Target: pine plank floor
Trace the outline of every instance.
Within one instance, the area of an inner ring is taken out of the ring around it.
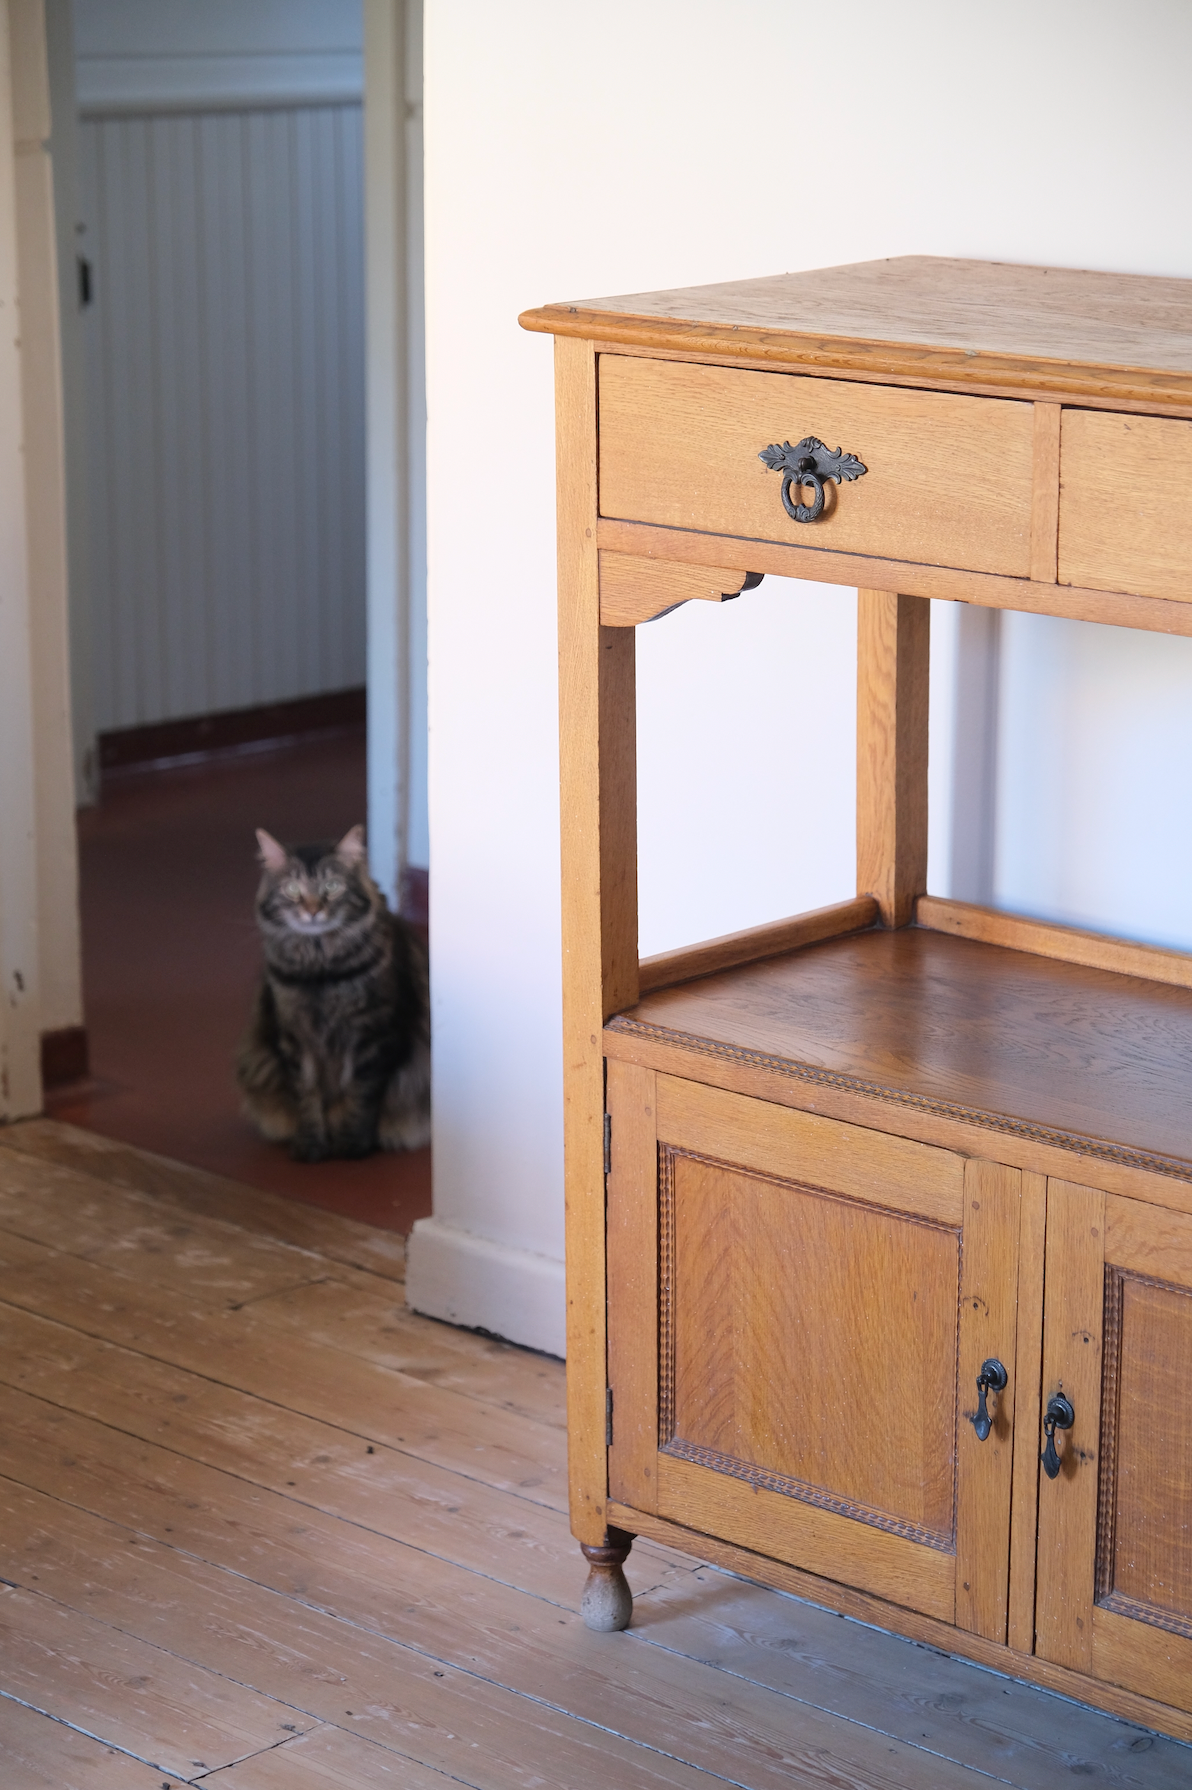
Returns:
[[[577,1615],[584,1570],[566,1523],[562,1366],[551,1360],[419,1318],[404,1307],[400,1238],[46,1120],[0,1129],[0,1779],[3,1790],[372,1790],[712,1790],[726,1784],[746,1790],[973,1790],[993,1783],[1048,1790],[1075,1777],[1124,1790],[1188,1790],[1192,1748],[847,1620],[642,1540],[629,1558],[635,1623],[624,1635],[589,1635]]]

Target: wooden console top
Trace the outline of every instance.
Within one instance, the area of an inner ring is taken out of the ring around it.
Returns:
[[[846,369],[854,376],[1046,393],[1192,409],[1192,298],[1187,280],[916,256],[909,256],[707,286],[551,304],[527,312],[519,319],[526,329],[665,351],[834,371]]]

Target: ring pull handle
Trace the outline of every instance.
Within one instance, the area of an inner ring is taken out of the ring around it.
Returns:
[[[817,519],[823,510],[825,498],[824,484],[811,457],[806,456],[800,461],[796,474],[784,476],[781,489],[782,502],[787,513],[795,520],[802,523],[808,523]],[[804,504],[801,499],[792,502],[792,486],[796,491],[805,486],[810,486],[814,493],[813,503],[809,506]]]
[[[994,1357],[983,1361],[977,1380],[978,1402],[977,1412],[971,1419],[978,1440],[984,1442],[991,1432],[992,1422],[987,1405],[987,1392],[1001,1393],[1008,1383],[1008,1373],[1003,1364]]]
[[[826,481],[833,480],[838,484],[855,480],[864,475],[868,469],[859,459],[838,449],[833,452],[815,437],[807,437],[793,446],[787,441],[781,444],[771,444],[758,454],[767,468],[782,473],[781,497],[784,509],[793,520],[802,523],[813,523],[823,513]],[[809,487],[814,493],[813,503],[806,505],[797,497],[801,487]]]
[[[1055,1394],[1048,1401],[1043,1422],[1046,1445],[1040,1458],[1047,1476],[1053,1480],[1058,1476],[1061,1466],[1061,1457],[1055,1446],[1055,1430],[1071,1430],[1075,1420],[1074,1408],[1069,1400],[1062,1394]]]

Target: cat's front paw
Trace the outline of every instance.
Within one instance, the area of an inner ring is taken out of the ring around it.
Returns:
[[[331,1152],[325,1140],[318,1137],[299,1134],[294,1137],[290,1144],[289,1153],[293,1160],[301,1162],[316,1162],[324,1160]]]
[[[360,1159],[373,1154],[377,1146],[373,1136],[356,1133],[337,1137],[328,1149],[328,1153],[342,1159]]]

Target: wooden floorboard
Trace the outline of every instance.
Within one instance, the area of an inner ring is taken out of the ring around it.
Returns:
[[[232,1767],[217,1772],[202,1781],[213,1790],[359,1790],[360,1785],[393,1786],[395,1790],[453,1790],[460,1780],[395,1754],[374,1743],[326,1724],[308,1733]]]
[[[0,1694],[0,1781],[7,1790],[162,1790],[162,1769],[152,1767],[111,1745],[23,1704],[8,1695]]]
[[[201,1783],[229,1790],[448,1790],[709,1790],[720,1782],[752,1790],[960,1790],[995,1783],[1045,1790],[1076,1776],[1125,1790],[1187,1790],[1191,1749],[639,1541],[629,1561],[636,1620],[625,1635],[590,1635],[577,1616],[584,1572],[565,1520],[561,1364],[409,1314],[389,1256],[322,1211],[270,1228],[276,1201],[220,1181],[41,1121],[0,1132],[0,1779],[3,1790],[149,1790]]]
[[[400,1281],[404,1280],[405,1258],[404,1238],[390,1232],[233,1182],[200,1168],[183,1165],[67,1124],[45,1119],[0,1128],[0,1146],[48,1162],[74,1167],[119,1187],[152,1195],[168,1207],[191,1214],[225,1218],[247,1232],[315,1251],[326,1259]]]

